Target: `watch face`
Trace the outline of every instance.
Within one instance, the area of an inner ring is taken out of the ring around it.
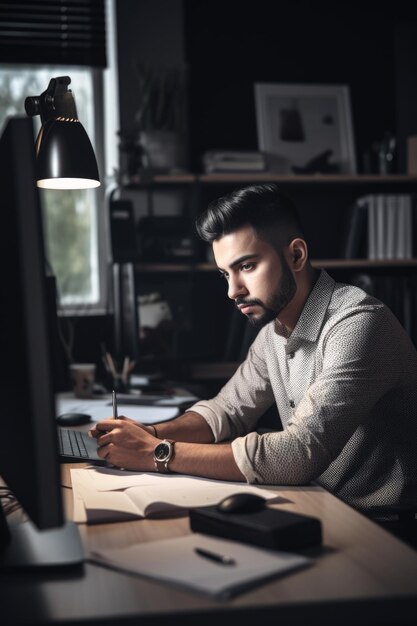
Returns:
[[[156,460],[160,461],[164,461],[169,457],[170,451],[170,447],[169,443],[161,442],[156,447],[154,451],[154,456]]]

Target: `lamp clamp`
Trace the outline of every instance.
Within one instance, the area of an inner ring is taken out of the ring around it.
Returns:
[[[38,96],[27,97],[25,100],[25,110],[28,116],[33,117],[40,114],[42,124],[52,118],[62,117],[78,121],[78,116],[74,97],[72,91],[67,87],[71,82],[70,76],[61,76],[63,77],[52,78],[46,90]]]

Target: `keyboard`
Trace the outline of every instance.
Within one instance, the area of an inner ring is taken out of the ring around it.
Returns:
[[[90,438],[87,432],[80,431],[70,428],[58,427],[58,437],[59,453],[61,457],[67,460],[77,461],[92,462],[105,464],[105,461],[97,455],[97,445],[95,439]]]

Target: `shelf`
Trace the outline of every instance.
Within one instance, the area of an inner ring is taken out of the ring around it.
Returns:
[[[138,190],[148,188],[155,186],[184,185],[190,185],[196,183],[198,179],[196,175],[191,173],[180,173],[176,174],[166,174],[150,175],[149,177],[145,176],[141,179],[136,180],[125,184],[120,187],[125,190]]]
[[[270,172],[253,172],[249,173],[238,172],[232,173],[198,174],[191,173],[171,174],[161,174],[125,185],[123,189],[138,189],[151,185],[193,184],[197,182],[201,184],[217,184],[263,182],[273,182],[292,185],[309,184],[365,185],[370,184],[417,184],[417,177],[405,174],[380,175],[374,174],[367,175],[363,174],[355,175],[325,175],[321,174],[311,175],[283,175]]]
[[[195,263],[191,262],[183,263],[157,263],[135,262],[134,267],[136,271],[157,272],[180,272],[203,271],[213,271],[218,269],[215,264],[209,263]]]
[[[318,268],[330,269],[383,268],[391,269],[398,268],[417,267],[417,258],[411,259],[393,259],[381,260],[359,259],[312,259],[312,266]],[[214,263],[205,262],[201,263],[152,263],[140,262],[134,264],[135,270],[149,272],[190,272],[194,271],[199,272],[214,272],[219,270]]]
[[[145,194],[157,192],[152,214],[156,215],[157,194],[162,192],[161,204],[172,191],[175,209],[181,211],[181,216],[194,220],[213,198],[222,196],[230,189],[258,183],[275,183],[293,198],[299,208],[310,244],[311,262],[315,269],[324,268],[337,280],[362,284],[362,276],[368,276],[373,295],[388,303],[413,338],[415,333],[414,321],[402,304],[410,301],[417,277],[417,258],[397,259],[340,258],[346,247],[346,230],[351,219],[350,212],[358,197],[379,193],[412,194],[417,191],[417,176],[397,174],[387,176],[375,175],[280,175],[269,172],[199,174],[189,173],[156,175],[124,187],[129,190],[137,190]],[[147,349],[152,357],[162,363],[164,371],[177,371],[176,358],[179,344],[187,360],[186,375],[209,386],[230,377],[236,369],[236,361],[226,364],[222,363],[230,332],[230,303],[224,297],[224,284],[218,279],[219,271],[209,251],[210,246],[193,240],[193,247],[187,250],[191,255],[168,255],[168,250],[176,250],[171,244],[165,255],[149,252],[149,261],[143,260],[143,248],[139,248],[136,256],[124,261],[132,264],[133,288],[139,292],[158,291],[174,312],[181,311],[181,320],[174,319],[173,330],[168,332],[167,354],[160,356],[152,354],[158,350],[151,345]],[[366,237],[365,222],[359,249],[365,251]],[[234,360],[237,354],[228,350],[227,354]],[[177,198],[177,190],[181,190],[181,198]],[[147,363],[148,355],[140,361]],[[192,371],[187,367],[193,361]]]
[[[318,267],[328,269],[371,268],[385,268],[390,269],[397,268],[417,267],[417,261],[416,257],[411,259],[388,259],[384,260],[356,259],[322,259],[312,260],[313,267]]]
[[[412,176],[403,174],[381,175],[324,175],[320,174],[314,175],[281,175],[268,172],[258,172],[256,173],[242,173],[226,174],[222,173],[212,174],[198,175],[199,182],[204,183],[256,182],[273,182],[285,184],[298,184],[302,183],[307,184],[372,184],[376,183],[389,184],[403,183],[417,184],[417,176]]]

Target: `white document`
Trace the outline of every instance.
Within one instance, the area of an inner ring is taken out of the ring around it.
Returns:
[[[71,470],[74,505],[73,518],[76,523],[101,523],[154,516],[182,514],[191,508],[214,505],[227,496],[239,492],[254,493],[272,501],[280,501],[280,497],[276,492],[238,482],[231,482],[212,480],[184,475],[128,472],[101,467]]]
[[[304,556],[254,547],[241,543],[208,536],[196,533],[185,536],[137,544],[124,549],[106,549],[96,550],[89,554],[92,560],[119,570],[139,575],[219,598],[227,598],[276,577],[310,565],[312,560]],[[233,564],[223,564],[197,554],[196,547],[208,551],[217,555],[221,555],[233,560]]]
[[[56,400],[56,414],[59,415],[64,413],[75,412],[90,414],[93,421],[98,421],[112,417],[112,405],[109,397],[98,399],[81,399],[73,397],[58,396]],[[172,406],[155,405],[149,406],[124,405],[122,401],[118,401],[119,415],[123,415],[144,424],[151,424],[172,419],[179,415],[179,408]]]

